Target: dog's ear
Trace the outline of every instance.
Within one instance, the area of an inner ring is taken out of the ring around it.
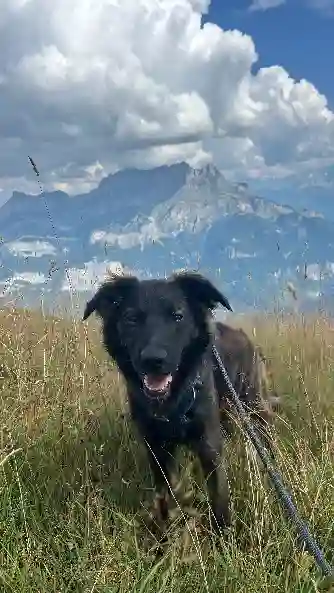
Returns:
[[[227,298],[213,285],[211,281],[207,279],[200,274],[195,272],[186,271],[184,272],[179,272],[172,277],[172,281],[178,284],[186,295],[189,300],[196,301],[200,303],[208,309],[214,309],[219,303],[232,312],[232,308]]]
[[[114,276],[103,283],[94,296],[86,305],[83,316],[83,322],[95,311],[100,317],[104,318],[113,313],[115,309],[121,302],[127,293],[138,285],[139,281],[135,276]]]

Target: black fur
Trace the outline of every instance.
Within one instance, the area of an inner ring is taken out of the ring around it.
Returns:
[[[172,478],[174,454],[177,445],[186,444],[198,455],[206,478],[211,506],[218,528],[229,526],[231,522],[228,483],[222,455],[222,439],[221,424],[227,400],[226,388],[214,367],[212,344],[214,340],[236,386],[240,384],[241,375],[252,384],[252,369],[256,364],[252,357],[255,349],[243,332],[241,341],[238,331],[218,323],[218,327],[213,324],[211,312],[219,303],[231,311],[228,300],[206,279],[198,274],[185,272],[164,280],[150,280],[140,281],[134,277],[119,276],[106,281],[86,306],[83,320],[96,311],[102,319],[104,344],[109,354],[116,362],[125,379],[132,418],[136,423],[144,440],[155,481],[160,519],[168,518],[168,484]],[[160,398],[147,389],[145,377],[172,376],[172,381]],[[254,388],[243,390],[243,398],[255,407],[259,401],[258,385],[253,380]]]

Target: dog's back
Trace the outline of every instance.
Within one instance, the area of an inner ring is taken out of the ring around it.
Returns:
[[[249,408],[258,414],[264,422],[269,422],[272,418],[277,398],[272,395],[267,371],[265,358],[260,348],[255,345],[241,328],[236,329],[220,322],[215,322],[215,336],[216,346],[232,383],[242,402]],[[217,392],[219,397],[222,414],[222,422],[228,433],[232,432],[227,416],[231,400],[224,380],[219,370],[215,364],[214,374]]]

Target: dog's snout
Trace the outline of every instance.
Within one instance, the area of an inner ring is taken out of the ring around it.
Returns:
[[[141,361],[144,368],[146,372],[152,372],[161,370],[166,360],[167,356],[167,351],[163,348],[149,345],[142,350],[141,355]]]

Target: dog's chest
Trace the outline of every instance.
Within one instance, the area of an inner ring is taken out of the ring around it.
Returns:
[[[158,418],[151,419],[149,422],[145,423],[144,431],[156,442],[165,443],[173,443],[177,445],[186,444],[195,439],[198,439],[201,433],[200,426],[196,418],[191,417],[184,419],[178,419],[178,421],[170,421],[166,422],[165,420]]]

